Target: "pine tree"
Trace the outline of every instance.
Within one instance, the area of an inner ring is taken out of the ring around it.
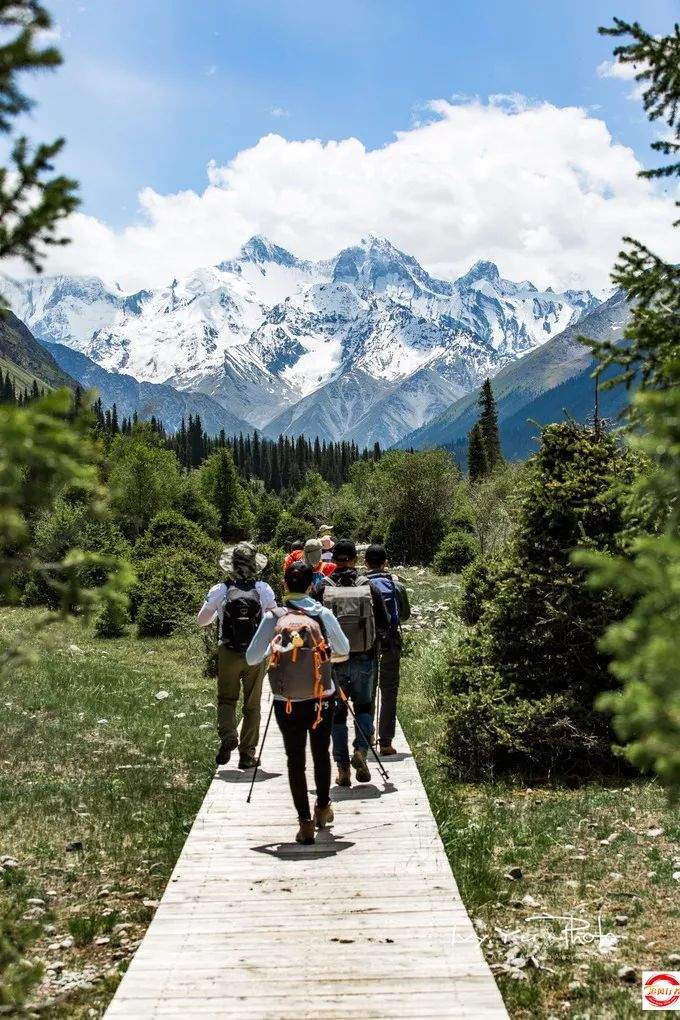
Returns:
[[[484,443],[488,467],[488,471],[491,471],[503,461],[500,442],[496,404],[490,381],[487,377],[482,387],[479,398],[480,414],[479,422]]]
[[[468,472],[471,481],[476,481],[488,474],[489,468],[486,446],[482,432],[480,423],[478,421],[473,427],[468,436]]]
[[[641,533],[633,540],[629,556],[619,558],[582,553],[576,560],[593,568],[593,584],[605,590],[616,590],[634,603],[631,613],[620,623],[611,627],[601,646],[612,656],[611,670],[624,687],[600,699],[600,707],[613,711],[615,728],[620,739],[627,742],[626,755],[637,766],[656,771],[677,798],[680,793],[680,520],[680,268],[659,258],[640,242],[626,237],[627,248],[621,252],[612,277],[615,285],[624,288],[633,306],[625,347],[590,342],[603,368],[615,364],[622,370],[616,381],[630,384],[637,375],[640,384],[631,404],[631,444],[642,448],[652,464],[645,484],[631,492],[628,513],[631,520],[648,517],[651,506],[658,523],[652,534]],[[600,33],[632,40],[613,49],[618,63],[632,67],[642,88],[643,105],[651,120],[664,120],[670,130],[668,139],[653,143],[652,148],[674,162],[641,173],[642,177],[661,178],[680,175],[680,28],[676,23],[673,34],[662,37],[649,34],[640,26],[615,19],[613,27],[600,29]]]
[[[59,223],[78,206],[75,181],[63,176],[49,176],[55,158],[63,148],[64,140],[60,138],[50,143],[39,143],[33,151],[25,135],[14,138],[10,157],[11,167],[0,169],[0,258],[19,257],[39,272],[44,246],[65,244],[68,240],[58,235]],[[63,58],[54,46],[40,47],[41,40],[52,25],[50,16],[38,0],[0,0],[0,24],[4,45],[0,46],[0,132],[9,135],[15,118],[30,111],[34,104],[20,89],[18,79],[23,72],[57,68]]]

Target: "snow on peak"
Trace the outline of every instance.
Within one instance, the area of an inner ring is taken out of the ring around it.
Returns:
[[[497,265],[491,261],[479,260],[472,266],[470,270],[457,281],[459,285],[469,286],[477,282],[484,281],[492,283],[496,283],[500,281],[500,274]]]
[[[299,264],[299,260],[285,249],[271,242],[262,235],[254,235],[240,248],[239,259],[258,263],[271,262],[287,266],[295,266]]]

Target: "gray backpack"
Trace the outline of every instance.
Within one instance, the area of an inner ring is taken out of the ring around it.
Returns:
[[[355,586],[337,586],[330,577],[323,590],[323,604],[333,612],[350,643],[350,654],[373,651],[376,639],[376,628],[373,607],[372,590],[366,578],[359,578]]]
[[[332,679],[330,653],[322,628],[318,619],[295,607],[278,610],[271,657],[268,672],[270,685],[274,695],[289,700],[322,699],[332,692]]]

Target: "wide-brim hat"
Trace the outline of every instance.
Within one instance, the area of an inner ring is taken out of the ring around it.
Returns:
[[[318,530],[318,534],[320,538],[327,536],[332,536],[333,530],[331,525],[326,524],[320,526]]]
[[[257,551],[251,543],[243,542],[234,546],[225,548],[219,560],[220,566],[225,573],[230,575],[244,578],[255,577],[264,570],[268,562],[267,556]]]
[[[325,535],[320,539],[320,543],[323,550],[327,552],[333,548],[335,544],[334,541],[330,535]]]

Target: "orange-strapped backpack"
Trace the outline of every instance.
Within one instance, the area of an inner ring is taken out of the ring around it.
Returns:
[[[292,608],[280,610],[276,624],[268,675],[273,695],[287,699],[286,712],[292,711],[292,700],[318,699],[315,728],[321,718],[323,697],[331,692],[333,686],[329,648],[320,621],[302,610]]]

